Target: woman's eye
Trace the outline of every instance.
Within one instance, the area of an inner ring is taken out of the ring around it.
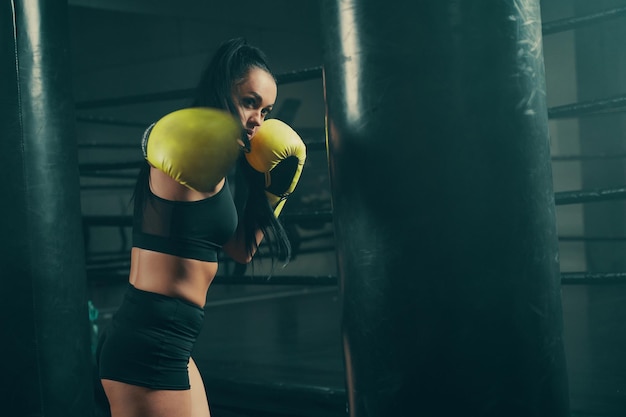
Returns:
[[[243,105],[248,108],[250,108],[254,107],[255,103],[256,103],[254,99],[252,98],[244,98],[242,101]]]

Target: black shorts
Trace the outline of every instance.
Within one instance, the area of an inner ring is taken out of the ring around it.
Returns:
[[[100,378],[112,380],[153,389],[174,390],[185,390],[190,389],[188,365],[192,350],[203,323],[204,309],[187,301],[137,289],[129,285],[120,308],[115,314],[111,323],[101,336],[98,347],[97,355]]]

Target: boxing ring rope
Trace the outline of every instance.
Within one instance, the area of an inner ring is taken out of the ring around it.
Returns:
[[[626,94],[618,95],[608,98],[587,101],[552,107],[548,109],[548,117],[551,119],[563,119],[590,116],[604,115],[608,113],[618,112],[622,112],[626,111]],[[602,110],[611,110],[611,112],[607,112]]]
[[[253,276],[243,275],[239,276],[219,275],[214,278],[213,284],[218,285],[250,285],[303,286],[338,286],[338,277],[333,275],[304,276],[288,275],[277,275],[269,277],[263,276]],[[592,273],[594,272],[563,272],[561,275],[561,285],[605,285],[626,284],[626,272]],[[112,282],[125,282],[128,278],[128,274],[127,269],[130,263],[121,263],[116,265],[106,266],[98,268],[88,268],[88,277],[90,282],[108,284]]]
[[[585,190],[575,191],[559,192],[555,193],[555,205],[563,205],[584,203],[593,202],[608,201],[626,199],[626,187],[622,187],[620,188],[612,188],[593,190]]]
[[[604,273],[580,272],[561,273],[561,283],[565,285],[594,285],[617,284],[626,284],[626,272]]]
[[[559,241],[570,242],[622,242],[626,241],[626,236],[622,237],[600,236],[595,236],[591,237],[585,236],[558,236]]]
[[[103,99],[89,100],[76,103],[75,108],[81,110],[122,105],[135,104],[149,102],[163,101],[185,99],[192,97],[195,92],[195,88],[186,88],[175,90],[161,92]],[[277,83],[280,85],[317,79],[321,79],[322,75],[322,66],[276,74]],[[81,116],[82,121],[96,121],[110,124],[114,124],[114,119],[89,116]],[[135,126],[134,122],[123,122]],[[140,125],[145,127],[145,124]]]
[[[87,163],[79,164],[79,171],[81,175],[87,175],[100,173],[103,171],[115,171],[131,169],[139,169],[144,161],[130,161],[128,162],[104,163]]]
[[[132,227],[132,216],[128,215],[88,215],[83,217],[83,221],[86,226],[121,226]],[[314,211],[298,212],[286,212],[279,217],[285,222],[296,223],[309,220],[321,221],[328,222],[332,221],[332,211],[328,210],[312,210]]]
[[[626,158],[626,152],[618,152],[609,154],[605,153],[592,155],[562,155],[552,156],[551,160],[555,162],[586,161],[595,160],[618,159],[622,159]]]
[[[578,28],[592,24],[601,23],[611,19],[626,16],[626,7],[619,7],[617,8],[609,9],[599,12],[577,17],[561,19],[544,23],[542,26],[542,31],[543,35],[550,35]]]
[[[79,115],[75,118],[78,122],[87,123],[116,126],[125,127],[132,127],[145,128],[150,123],[145,123],[133,121],[123,120],[114,118],[106,117],[91,115]]]

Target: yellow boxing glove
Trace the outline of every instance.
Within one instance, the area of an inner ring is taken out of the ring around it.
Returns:
[[[298,134],[288,125],[277,119],[269,119],[262,124],[250,141],[250,150],[245,155],[247,161],[252,168],[265,175],[265,188],[267,197],[274,210],[274,215],[278,217],[283,208],[287,198],[295,189],[302,172],[306,157],[306,146]]]
[[[240,143],[242,128],[236,119],[229,113],[218,109],[197,107],[178,110],[166,115],[149,128],[144,137],[144,155],[149,163],[180,183],[196,191],[211,192],[219,181],[226,176],[237,160],[241,147]]]

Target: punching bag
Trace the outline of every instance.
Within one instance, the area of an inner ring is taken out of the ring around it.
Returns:
[[[67,21],[67,2],[60,0],[11,0],[0,4],[0,28],[2,41],[0,45],[1,90],[0,109],[0,152],[4,176],[0,184],[1,205],[0,220],[0,280],[3,298],[0,309],[2,323],[0,349],[2,361],[2,414],[8,416],[83,417],[93,415],[93,396],[88,314],[86,294],[84,250],[82,238],[77,153],[74,129],[74,106],[71,91]]]
[[[569,415],[554,199],[549,145],[539,1],[496,1],[421,0],[403,3],[401,8],[375,0],[321,0],[328,152],[342,304],[342,327],[349,412],[352,417],[378,417],[399,416],[564,417]]]

